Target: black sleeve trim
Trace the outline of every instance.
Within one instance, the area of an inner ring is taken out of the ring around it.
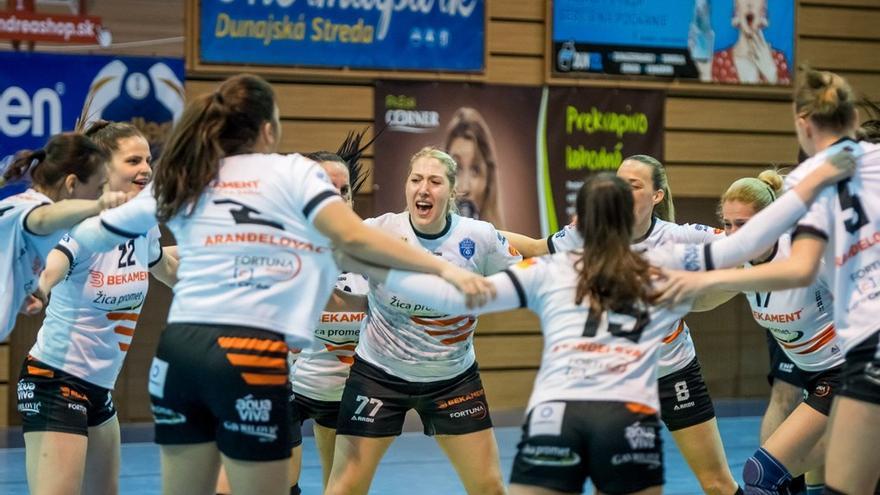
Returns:
[[[102,219],[100,222],[103,227],[110,232],[116,235],[132,239],[140,236],[139,234],[133,233],[120,229],[109,224]]]
[[[508,276],[513,284],[518,296],[519,302],[519,308],[527,308],[527,301],[526,294],[519,280],[511,270],[508,269],[503,272]]]
[[[66,256],[68,260],[71,267],[73,267],[74,263],[74,257],[71,251],[64,245],[59,244],[53,249],[57,250]]]
[[[162,260],[164,256],[164,252],[161,246],[160,245],[159,256],[153,261],[149,262],[148,267],[148,268],[152,268],[153,267]]]
[[[827,242],[829,238],[828,234],[821,230],[814,227],[803,225],[798,225],[791,236],[793,240],[802,234],[806,234],[821,238]]]
[[[35,236],[42,237],[50,234],[38,234],[34,232],[29,229],[27,224],[27,220],[31,214],[39,208],[51,204],[44,202],[37,205],[28,211],[25,215],[22,224],[25,231],[29,234]]]
[[[551,254],[555,254],[556,252],[556,248],[552,240],[555,234],[552,234],[546,238],[546,240],[548,248],[548,252]]]
[[[313,197],[305,206],[302,211],[305,217],[308,219],[313,210],[322,202],[329,197],[338,196],[338,194],[332,191],[327,190],[320,193]]]
[[[714,263],[712,258],[711,249],[711,243],[703,244],[704,248],[704,257],[705,267],[707,271],[715,270]]]

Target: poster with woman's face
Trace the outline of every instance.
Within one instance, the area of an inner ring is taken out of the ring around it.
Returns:
[[[794,0],[669,0],[661,2],[602,0],[554,0],[552,13],[553,75],[576,76],[587,73],[686,79],[728,84],[790,85],[792,80],[794,57]]]
[[[375,91],[375,130],[384,129],[374,145],[375,214],[403,211],[406,207],[405,188],[411,157],[427,145],[447,152],[457,163],[454,199],[461,215],[488,221],[500,229],[536,236],[540,235],[536,180],[536,132],[541,93],[539,88],[441,83],[380,82]]]

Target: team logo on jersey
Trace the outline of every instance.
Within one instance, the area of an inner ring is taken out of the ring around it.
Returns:
[[[656,432],[654,428],[650,426],[643,426],[640,422],[636,422],[625,428],[625,437],[631,448],[635,450],[638,449],[651,449],[655,448],[656,436]]]
[[[101,271],[89,270],[89,285],[96,288],[102,287],[104,284],[104,275]]]
[[[476,247],[475,243],[471,238],[466,238],[459,242],[459,251],[462,256],[466,259],[470,260],[474,256]]]

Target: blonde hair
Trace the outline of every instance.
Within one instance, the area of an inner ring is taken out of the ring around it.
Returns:
[[[760,173],[757,178],[753,177],[741,178],[733,182],[721,197],[719,208],[719,217],[721,217],[721,206],[730,201],[738,201],[751,206],[756,213],[769,206],[783,191],[783,177],[774,169],[768,169]]]
[[[839,132],[847,130],[854,125],[856,116],[856,98],[854,92],[846,80],[839,75],[826,71],[819,71],[806,67],[802,67],[803,75],[795,89],[794,98],[796,112],[800,116],[809,117],[814,124],[821,128]]]
[[[624,162],[630,160],[651,167],[651,174],[652,186],[655,191],[662,190],[664,194],[664,199],[653,208],[653,215],[662,220],[670,222],[675,222],[675,212],[671,190],[669,186],[668,177],[664,165],[657,159],[648,155],[634,155],[623,159]]]
[[[456,194],[455,188],[458,165],[456,161],[447,153],[438,148],[429,146],[423,148],[417,152],[411,157],[408,175],[412,173],[412,167],[415,161],[421,158],[432,158],[436,160],[443,166],[446,177],[450,185],[450,196],[447,203],[447,213],[459,213],[455,202]]]

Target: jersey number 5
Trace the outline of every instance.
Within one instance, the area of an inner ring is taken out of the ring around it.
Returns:
[[[647,311],[633,307],[620,311],[607,311],[600,313],[591,310],[587,319],[584,331],[582,335],[585,337],[595,337],[601,327],[606,327],[608,332],[613,336],[627,339],[635,343],[639,341],[642,333],[650,321],[650,317]]]
[[[860,198],[856,195],[851,193],[849,185],[852,180],[848,179],[838,183],[837,187],[838,191],[839,204],[843,213],[849,212],[849,217],[844,220],[844,225],[846,229],[850,234],[854,233],[869,222]]]

